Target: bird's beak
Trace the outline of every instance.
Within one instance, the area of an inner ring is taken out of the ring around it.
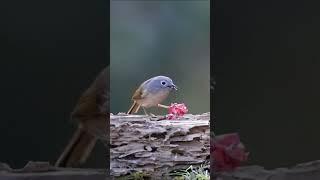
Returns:
[[[178,87],[176,85],[172,84],[171,87],[173,89],[178,90]]]

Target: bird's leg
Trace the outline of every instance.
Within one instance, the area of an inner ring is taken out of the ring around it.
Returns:
[[[149,116],[145,108],[146,107],[142,107],[144,112],[146,116]]]
[[[170,107],[165,105],[160,104],[159,104],[156,106],[168,109]]]
[[[163,104],[158,104],[157,106],[162,108],[169,109],[170,107],[171,106],[161,105]]]
[[[146,107],[142,107],[146,116],[156,117],[155,116],[155,115],[151,113],[149,115],[147,112],[145,108]]]

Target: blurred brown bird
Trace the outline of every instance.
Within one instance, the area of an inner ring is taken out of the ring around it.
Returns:
[[[107,124],[109,117],[108,109],[109,101],[109,67],[106,67],[96,78],[89,88],[83,93],[74,109],[74,110],[71,114],[71,121],[77,121],[78,127],[65,149],[56,162],[54,166],[61,167],[76,167],[82,164],[86,161],[94,147],[98,139],[102,139],[105,142],[109,141]]]

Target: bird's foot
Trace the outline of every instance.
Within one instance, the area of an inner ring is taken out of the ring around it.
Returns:
[[[158,117],[152,113],[150,113],[149,116],[154,117]]]
[[[161,115],[159,116],[154,116],[150,118],[151,119],[149,120],[156,121],[166,120],[166,116]]]
[[[159,104],[156,106],[167,109],[171,107],[170,106],[162,105],[163,104]]]

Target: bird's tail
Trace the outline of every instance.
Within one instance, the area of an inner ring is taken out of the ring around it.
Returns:
[[[95,145],[97,140],[95,137],[84,130],[80,127],[79,127],[73,135],[73,136],[69,143],[66,147],[65,149],[58,159],[55,164],[56,167],[75,167],[80,165],[85,162]]]
[[[127,114],[137,113],[140,107],[140,106],[135,100],[134,102],[128,111]]]

